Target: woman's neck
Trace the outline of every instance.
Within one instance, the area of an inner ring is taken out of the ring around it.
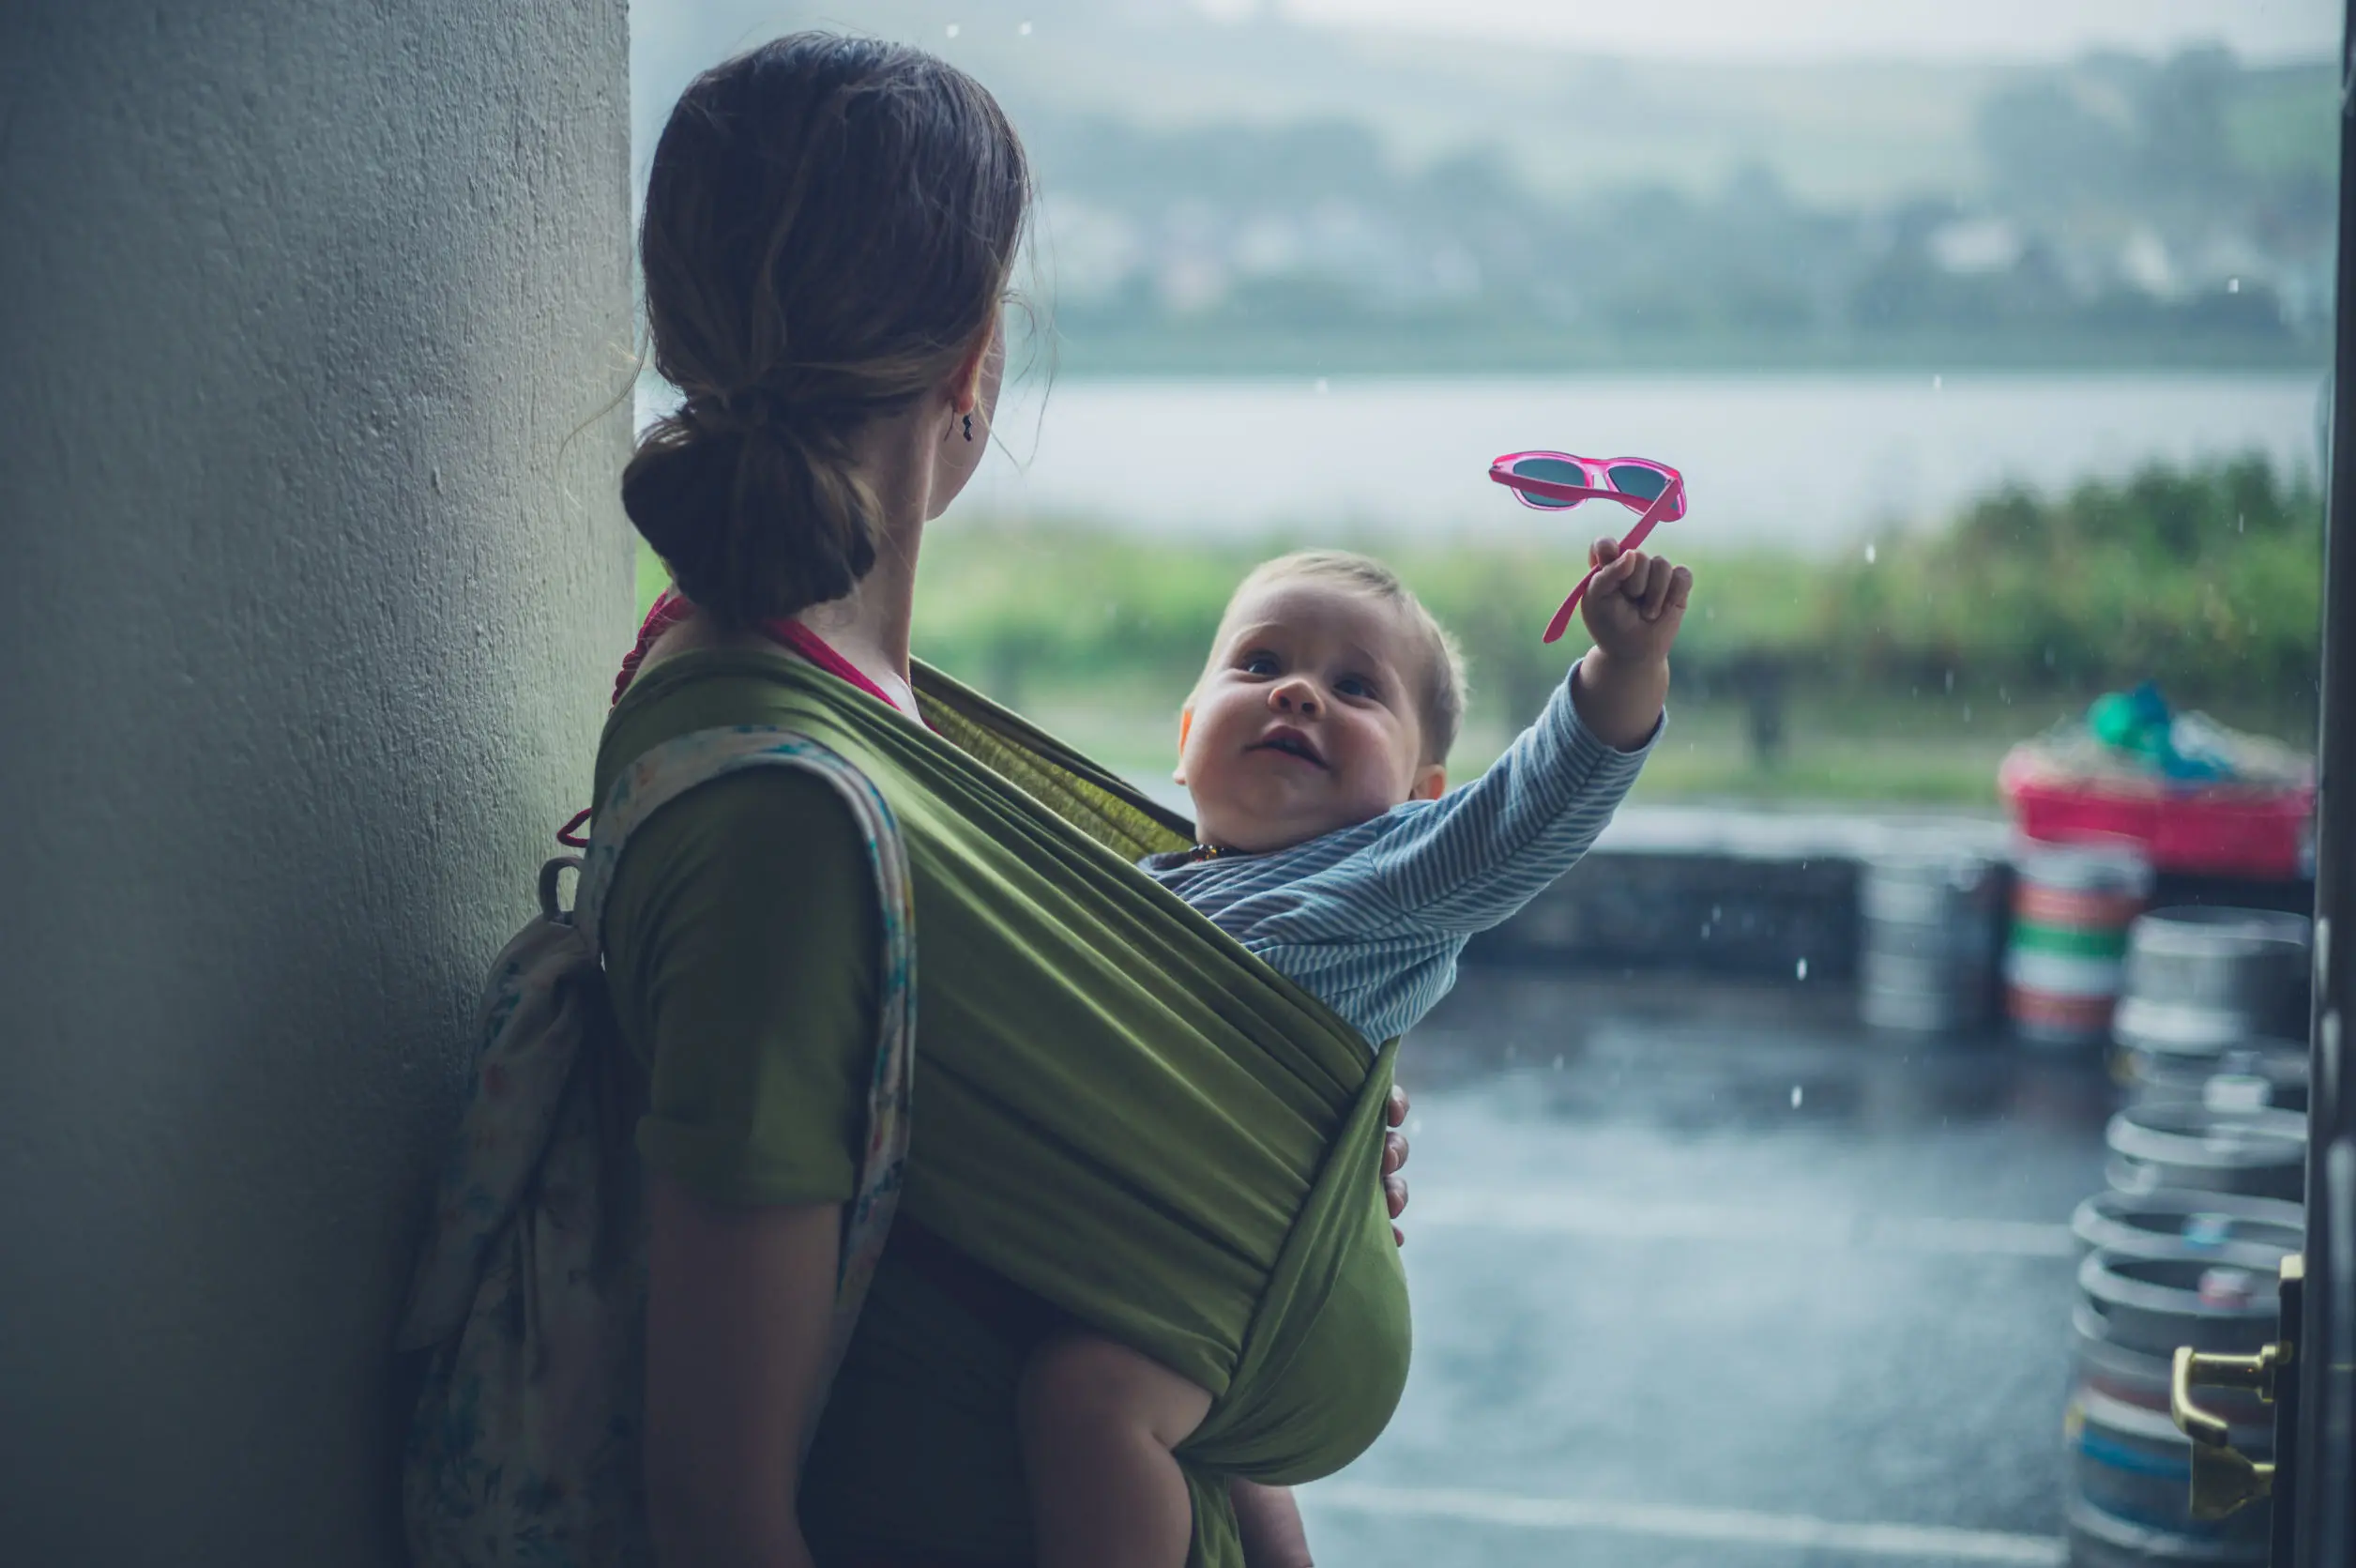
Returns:
[[[907,714],[917,712],[909,662],[914,590],[922,533],[933,508],[937,441],[920,418],[904,416],[875,421],[858,443],[859,464],[878,502],[874,564],[844,598],[805,609],[794,617],[871,680]],[[693,617],[663,633],[647,652],[647,663],[697,647],[769,645],[765,635],[754,631],[728,636],[716,633],[699,617]]]
[[[859,465],[878,502],[874,564],[844,598],[804,610],[796,617],[910,713],[916,711],[909,659],[915,583],[923,528],[932,515],[937,446],[930,420],[913,409],[908,415],[877,420],[863,431],[858,443]]]
[[[915,712],[910,664],[910,641],[916,566],[923,524],[919,522],[898,531],[888,525],[878,531],[875,564],[845,598],[806,609],[794,617],[879,687],[904,711]]]

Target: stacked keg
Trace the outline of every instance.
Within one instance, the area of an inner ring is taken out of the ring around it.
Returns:
[[[2265,1560],[2271,1514],[2261,1503],[2215,1522],[2192,1519],[2188,1504],[2192,1448],[2168,1416],[2169,1364],[2177,1346],[2233,1355],[2253,1353],[2277,1336],[2279,1261],[2303,1246],[2304,1116],[2303,1054],[2286,1043],[2304,1005],[2305,923],[2294,917],[2240,910],[2168,909],[2138,917],[2130,932],[2114,1028],[2118,1070],[2130,1100],[2107,1126],[2109,1191],[2086,1200],[2073,1219],[2083,1251],[2073,1322],[2075,1378],[2066,1422],[2068,1528],[2072,1561],[2086,1568],[2257,1564]],[[2255,1459],[2268,1458],[2272,1447],[2272,1408],[2241,1391],[2203,1390],[2203,1403],[2227,1422],[2234,1446]]]
[[[2212,1352],[2252,1354],[2275,1337],[2278,1318],[2277,1272],[2281,1257],[2301,1246],[2297,1206],[2288,1218],[2266,1224],[2241,1213],[2189,1211],[2175,1237],[2156,1234],[2137,1252],[2101,1248],[2081,1259],[2074,1323],[2075,1378],[2065,1421],[2067,1523],[2072,1561],[2085,1568],[2126,1568],[2130,1564],[2259,1564],[2265,1560],[2271,1519],[2263,1504],[2216,1521],[2194,1520],[2189,1510],[2191,1443],[2174,1425],[2168,1409],[2171,1357],[2179,1345]],[[2204,1404],[2227,1422],[2235,1448],[2262,1462],[2273,1448],[2271,1408],[2244,1391],[2203,1391]]]
[[[2122,995],[2114,1023],[2115,1071],[2134,1099],[2192,1099],[2221,1073],[2243,1081],[2216,1091],[2288,1110],[2304,1110],[2309,921],[2298,915],[2244,909],[2187,907],[2156,911],[2136,921],[2126,956]]]
[[[2099,1047],[2109,1036],[2113,1009],[2120,994],[2128,931],[2151,896],[2154,871],[2138,846],[2129,844],[2022,842],[2014,855],[2014,921],[2004,963],[2006,1006],[2016,1036],[2035,1045]]]
[[[2000,867],[1984,856],[1960,851],[1950,854],[1883,855],[1865,862],[1859,882],[1862,934],[1858,1002],[1862,1022],[1878,1028],[1922,1033],[1971,1033],[1985,1028],[1991,1009],[2000,919]]]

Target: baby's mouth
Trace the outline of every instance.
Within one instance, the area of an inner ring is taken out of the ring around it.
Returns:
[[[1322,769],[1327,765],[1314,744],[1304,733],[1289,727],[1281,727],[1270,732],[1259,741],[1249,747],[1247,751],[1273,750],[1299,758]]]

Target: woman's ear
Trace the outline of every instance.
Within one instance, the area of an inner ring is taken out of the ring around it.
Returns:
[[[961,415],[976,412],[981,402],[981,385],[990,356],[998,343],[1001,324],[996,317],[958,362],[950,379],[950,402],[953,413]]]
[[[1436,799],[1446,789],[1446,770],[1444,765],[1434,763],[1421,766],[1414,776],[1408,798],[1412,799]]]

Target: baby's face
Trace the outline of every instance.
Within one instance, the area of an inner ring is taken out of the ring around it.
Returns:
[[[1389,605],[1328,582],[1296,580],[1273,583],[1238,601],[1203,682],[1186,712],[1177,780],[1191,790],[1202,842],[1251,853],[1276,849],[1373,818],[1414,797],[1439,793],[1445,770],[1423,761],[1418,697],[1427,677],[1419,644],[1404,617]]]

